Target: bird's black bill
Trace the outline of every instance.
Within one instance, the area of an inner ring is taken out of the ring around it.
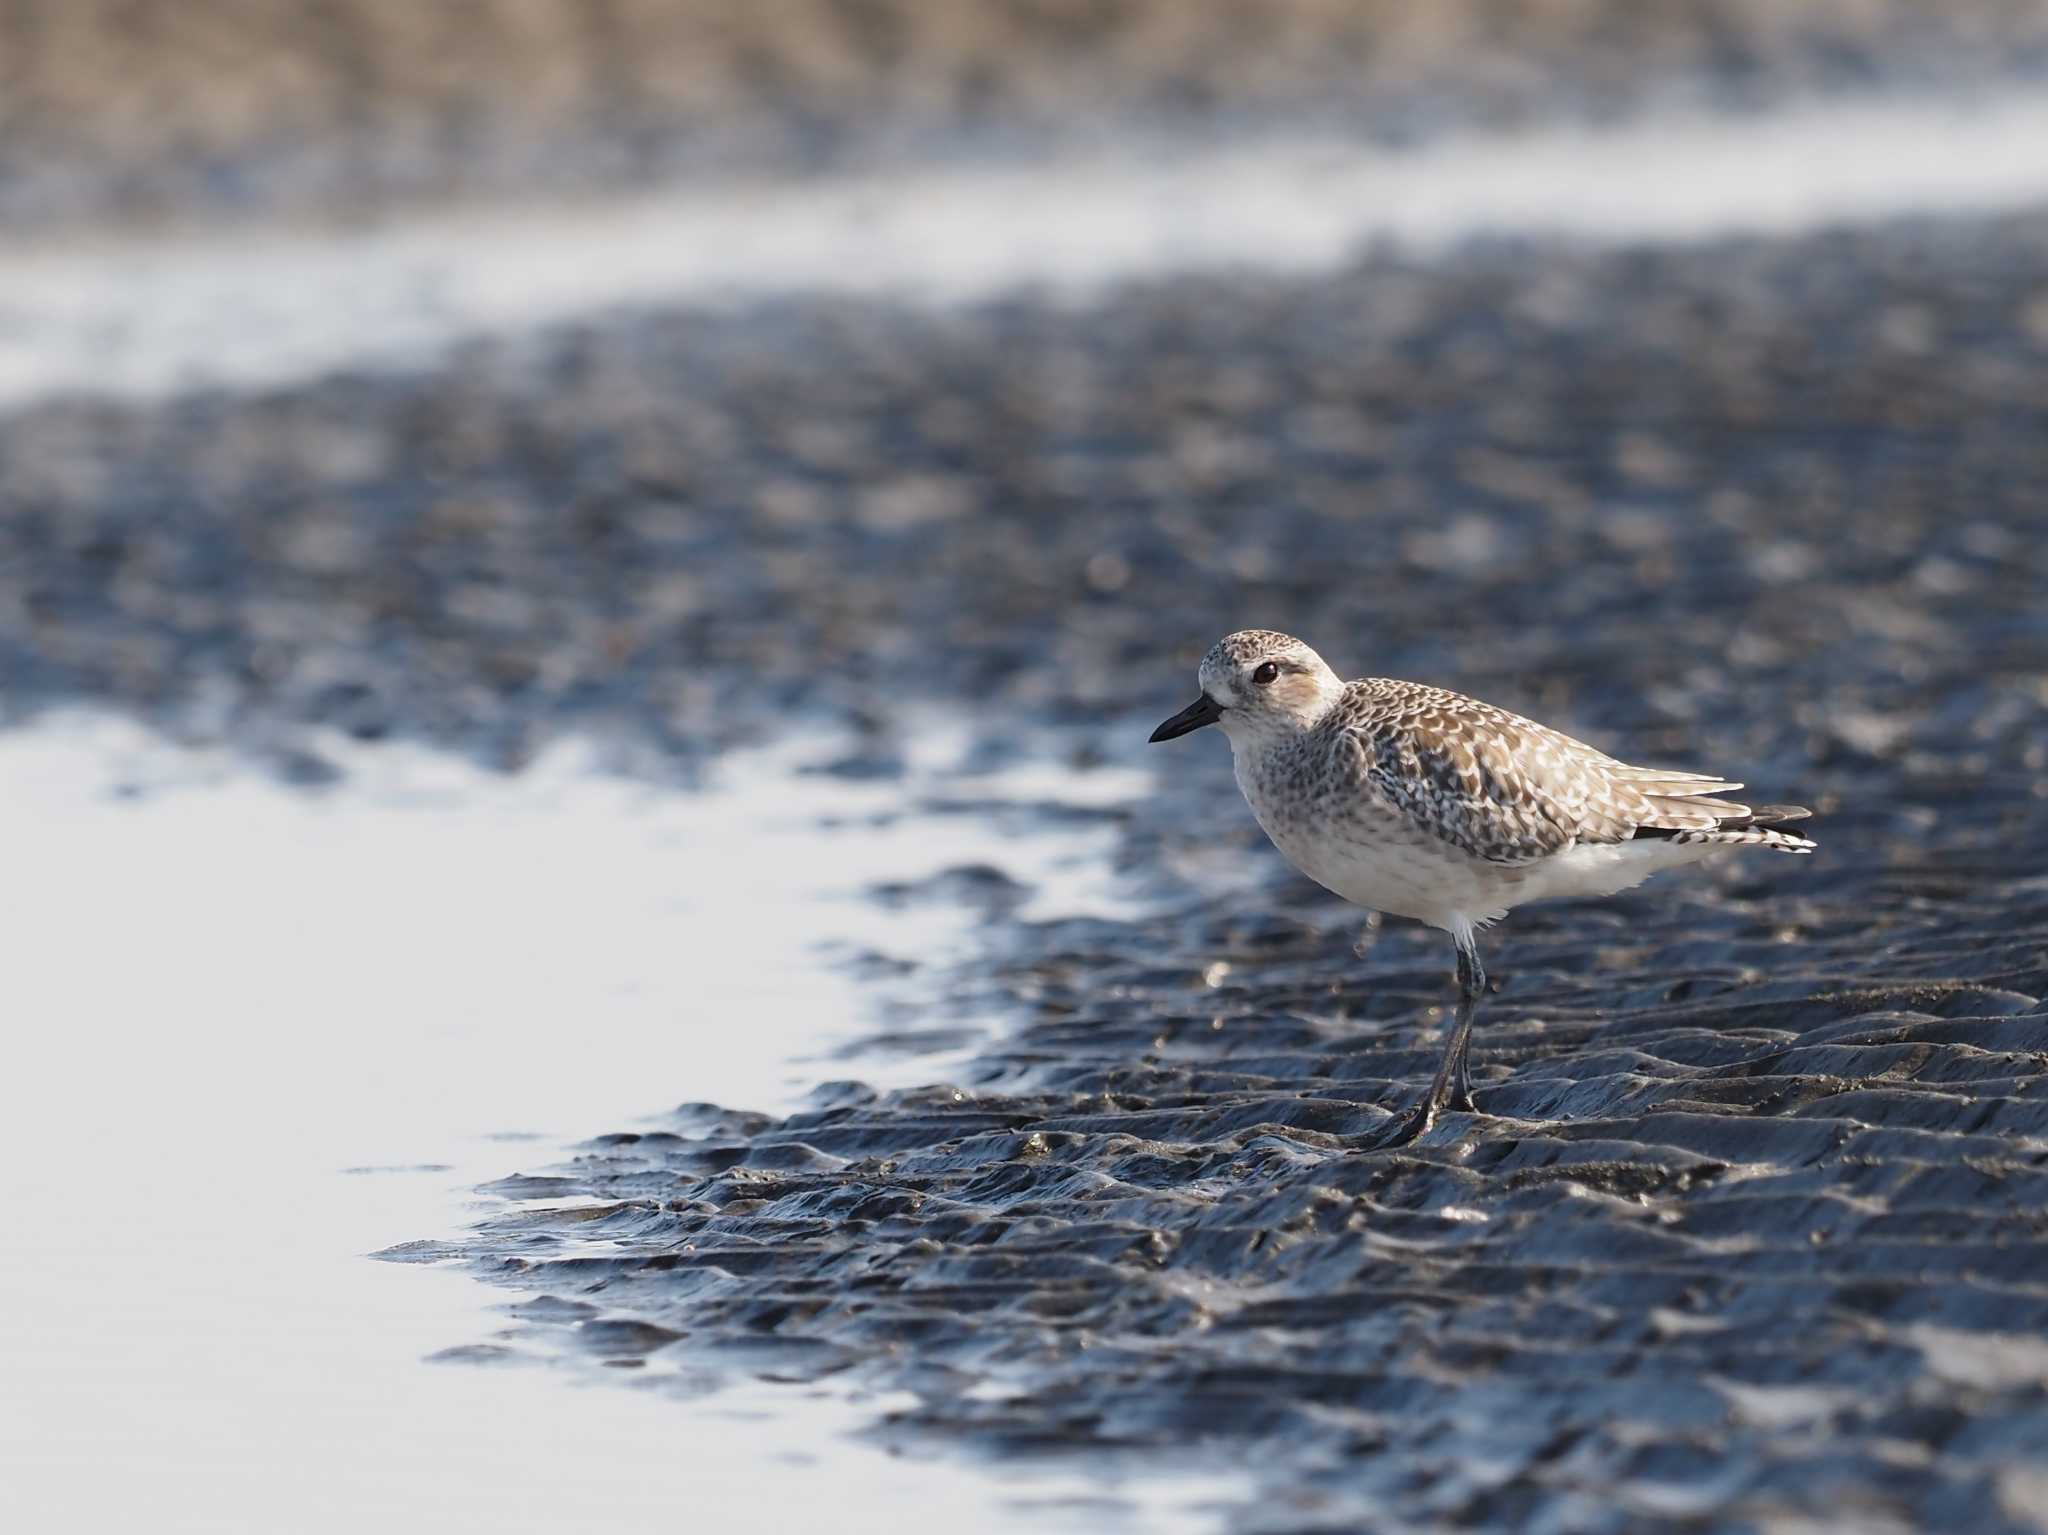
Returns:
[[[1152,744],[1176,738],[1215,722],[1223,711],[1205,692],[1198,700],[1157,727],[1148,739]]]

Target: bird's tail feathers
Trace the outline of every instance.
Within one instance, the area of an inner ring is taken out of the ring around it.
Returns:
[[[1779,805],[1750,808],[1723,801],[1710,824],[1699,824],[1699,812],[1714,802],[1690,801],[1669,819],[1691,824],[1665,825],[1647,824],[1636,827],[1633,837],[1665,839],[1679,845],[1758,846],[1791,853],[1812,853],[1817,844],[1802,835],[1776,829],[1783,824],[1809,818],[1812,810],[1802,806]]]

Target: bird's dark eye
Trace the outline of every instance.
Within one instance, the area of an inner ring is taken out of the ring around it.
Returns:
[[[1264,686],[1273,682],[1279,674],[1279,667],[1275,662],[1269,661],[1259,665],[1252,674],[1251,680],[1255,685]]]

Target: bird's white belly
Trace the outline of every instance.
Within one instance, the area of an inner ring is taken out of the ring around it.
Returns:
[[[1517,871],[1491,869],[1438,842],[1393,826],[1378,828],[1305,824],[1260,816],[1261,824],[1280,852],[1307,876],[1346,900],[1372,909],[1444,926],[1458,913],[1478,918],[1514,903],[1500,897]]]
[[[1513,908],[1536,900],[1604,896],[1632,887],[1658,871],[1694,862],[1720,849],[1653,839],[1609,844],[1576,844],[1530,863],[1507,865],[1476,859],[1390,817],[1321,824],[1259,814],[1260,823],[1281,853],[1308,877],[1352,903],[1448,929],[1495,920]]]

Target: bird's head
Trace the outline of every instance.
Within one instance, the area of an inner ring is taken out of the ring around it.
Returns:
[[[1312,728],[1343,691],[1343,683],[1313,649],[1292,636],[1268,630],[1244,630],[1220,639],[1203,658],[1199,672],[1201,695],[1196,702],[1159,726],[1149,739],[1154,742],[1172,739],[1211,723],[1219,723],[1235,744],[1297,733]]]

